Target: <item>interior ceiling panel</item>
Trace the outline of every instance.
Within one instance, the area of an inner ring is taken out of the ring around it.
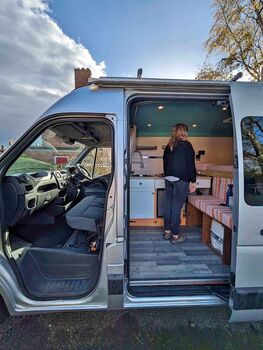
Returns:
[[[189,128],[189,136],[196,137],[207,137],[211,136],[230,137],[233,135],[231,123],[223,123],[223,120],[231,117],[230,109],[222,110],[222,106],[217,105],[217,101],[166,101],[164,102],[144,102],[137,105],[135,117],[135,123],[137,126],[137,136],[146,136],[150,137],[157,136],[170,136],[172,127],[174,125],[181,122],[187,124]],[[159,109],[158,106],[163,106],[163,109]]]
[[[52,127],[52,130],[58,135],[66,139],[76,141],[86,145],[94,146],[92,145],[97,144],[100,146],[106,146],[111,145],[112,139],[112,135],[111,128],[108,124],[98,121],[100,122],[78,122],[59,125]]]

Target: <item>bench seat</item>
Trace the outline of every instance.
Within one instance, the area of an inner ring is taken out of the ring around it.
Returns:
[[[192,195],[188,197],[188,202],[195,207],[201,211],[205,213],[231,229],[232,227],[232,211],[229,207],[220,206],[221,203],[224,203],[223,200],[215,196],[209,195],[211,196],[197,195]]]
[[[202,226],[202,242],[208,244],[212,249],[211,242],[211,228],[212,220],[214,219],[219,222],[224,226],[224,234],[223,251],[222,260],[225,265],[230,265],[231,259],[231,243],[232,221],[232,210],[228,207],[219,204],[225,204],[226,198],[227,185],[232,183],[232,179],[214,177],[212,187],[212,195],[191,195],[188,197],[187,218],[187,225],[192,226]]]

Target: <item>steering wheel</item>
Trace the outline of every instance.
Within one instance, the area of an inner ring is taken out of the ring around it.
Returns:
[[[78,174],[79,174],[84,178],[89,179],[87,180],[92,180],[92,177],[88,171],[79,163],[75,165],[77,166],[76,167]]]

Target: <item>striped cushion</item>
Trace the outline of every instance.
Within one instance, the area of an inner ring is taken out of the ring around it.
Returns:
[[[212,187],[212,195],[190,195],[188,198],[188,202],[203,212],[230,228],[232,228],[232,211],[229,207],[220,206],[221,203],[225,203],[226,197],[227,185],[233,183],[233,180],[225,178],[214,177]]]
[[[194,206],[199,209],[203,211],[205,211],[206,206],[210,204],[219,205],[222,201],[215,197],[210,195],[204,196],[206,195],[191,195],[193,196],[189,196],[188,201]]]
[[[204,212],[208,215],[212,217],[226,226],[230,228],[232,228],[232,212],[230,208],[221,206],[214,204],[210,205],[208,204],[205,209]]]
[[[229,184],[233,184],[233,180],[231,179],[217,177],[213,177],[212,190],[212,195],[224,201],[226,200],[227,185]]]

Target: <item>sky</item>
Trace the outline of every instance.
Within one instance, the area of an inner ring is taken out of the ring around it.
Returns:
[[[17,138],[34,122],[39,115],[58,99],[74,88],[74,77],[73,72],[75,67],[90,67],[93,77],[106,76],[135,76],[138,68],[143,67],[143,77],[186,78],[193,78],[205,59],[206,53],[203,44],[207,38],[213,22],[212,0],[54,0],[1,0],[0,19],[0,145],[7,145],[8,140]]]

